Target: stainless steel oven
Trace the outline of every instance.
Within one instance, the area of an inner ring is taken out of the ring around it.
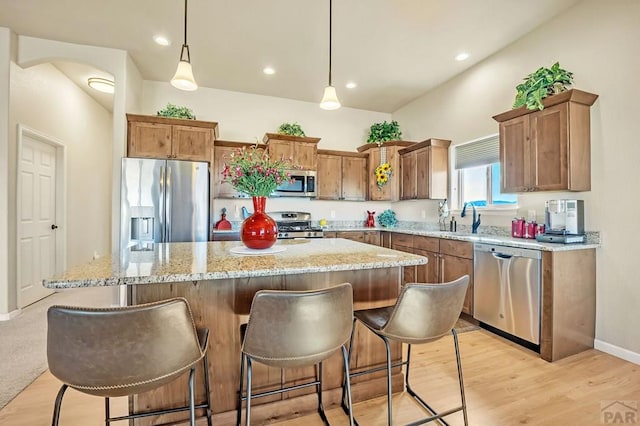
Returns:
[[[311,220],[311,214],[307,212],[283,211],[266,213],[276,221],[278,228],[278,239],[311,238],[324,238],[323,228],[317,226],[313,226]]]

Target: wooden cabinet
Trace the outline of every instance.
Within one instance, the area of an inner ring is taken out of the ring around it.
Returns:
[[[448,198],[449,177],[449,158],[448,151],[451,141],[432,138],[400,150],[400,168],[401,178],[400,199],[404,200],[415,199],[443,199]]]
[[[574,89],[543,100],[544,109],[540,111],[531,111],[523,107],[497,115],[493,117],[499,124],[500,141],[501,191],[505,193],[537,191],[590,191],[590,106],[597,100],[597,95]]]
[[[403,284],[412,282],[433,283],[442,283],[454,280],[464,275],[469,275],[470,279],[462,311],[468,315],[473,315],[473,243],[469,242],[452,240],[398,233],[391,233],[391,248],[424,256],[430,260],[424,265],[405,267]]]
[[[324,233],[325,238],[342,238],[364,243],[380,246],[380,231],[373,230],[371,231],[328,231]]]
[[[217,136],[217,123],[193,120],[177,119],[162,117],[127,114],[128,129],[127,136],[127,156],[132,157],[201,161],[212,162],[213,143]]]
[[[367,158],[366,154],[355,153],[339,151],[318,150],[317,165],[317,199],[332,200],[341,200],[362,201],[366,200],[367,192]]]
[[[448,282],[456,279],[464,275],[469,275],[469,284],[462,310],[465,314],[473,315],[473,286],[474,278],[473,271],[474,267],[473,262],[473,243],[469,242],[441,239],[440,244],[439,259],[440,257],[439,274],[440,282]]]
[[[400,194],[400,183],[402,178],[400,170],[400,156],[398,152],[400,149],[405,148],[414,144],[414,142],[396,141],[385,142],[381,148],[374,144],[366,144],[357,148],[358,152],[364,152],[368,153],[368,199],[372,201],[398,201]],[[392,170],[392,174],[388,183],[380,188],[377,184],[375,173],[376,168],[380,165],[382,156],[386,156],[386,160],[391,166]]]
[[[242,142],[235,142],[231,141],[217,140],[214,144],[214,155],[211,171],[212,190],[213,198],[249,198],[247,195],[236,190],[231,184],[223,182],[223,178],[222,173],[230,154],[243,147],[248,148],[255,146],[255,144]],[[259,151],[265,148],[259,146]]]
[[[541,327],[540,355],[543,359],[552,362],[594,347],[595,334],[596,302],[596,249],[584,249],[583,250],[547,251],[542,251],[542,282]]]
[[[263,142],[267,144],[269,155],[271,159],[290,158],[294,165],[298,166],[302,169],[307,170],[317,170],[317,145],[321,138],[301,137],[270,133],[266,133],[263,138]]]

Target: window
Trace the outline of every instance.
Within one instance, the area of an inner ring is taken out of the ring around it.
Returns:
[[[471,142],[455,146],[455,161],[454,182],[457,182],[457,187],[454,187],[454,199],[457,203],[457,208],[462,208],[465,202],[472,202],[476,207],[493,208],[517,207],[517,195],[500,193],[499,138],[497,134]]]

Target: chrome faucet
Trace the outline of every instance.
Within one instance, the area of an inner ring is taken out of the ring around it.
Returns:
[[[467,205],[470,205],[472,208],[472,233],[476,235],[479,225],[480,227],[481,221],[480,217],[481,215],[476,213],[476,209],[473,203],[471,202],[465,202],[460,216],[465,218]],[[477,220],[476,218],[477,215]]]

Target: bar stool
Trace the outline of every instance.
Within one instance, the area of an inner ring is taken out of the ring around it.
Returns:
[[[387,375],[388,426],[392,426],[392,402],[391,371],[393,367],[406,366],[405,383],[408,394],[431,415],[408,425],[416,425],[425,423],[438,419],[442,424],[448,425],[442,418],[459,411],[463,412],[464,424],[468,425],[465,395],[457,334],[454,326],[461,312],[469,281],[469,276],[465,275],[449,283],[435,284],[409,283],[404,285],[394,306],[355,311],[349,353],[349,360],[351,359],[356,321],[359,321],[372,332],[383,340],[386,348],[386,365],[350,374],[354,377],[386,369]],[[423,400],[410,386],[409,377],[412,344],[428,343],[439,339],[449,333],[453,335],[461,400],[460,406],[438,413]],[[407,359],[392,365],[389,340],[408,344]],[[347,412],[352,412],[350,404],[346,405],[343,398],[343,409]]]
[[[188,303],[183,297],[169,300],[127,307],[107,308],[90,308],[63,306],[51,306],[48,311],[47,359],[51,373],[63,382],[55,402],[52,425],[58,425],[62,399],[67,388],[71,387],[81,392],[105,398],[105,425],[114,421],[165,414],[189,410],[191,426],[195,426],[195,409],[204,409],[208,424],[212,426],[207,354],[208,329],[196,329]],[[158,410],[111,418],[109,410],[109,398],[138,394],[160,387],[189,372],[189,406]],[[194,401],[194,376],[196,365],[201,359],[203,364],[206,402],[196,405]]]
[[[351,405],[351,396],[347,355],[345,344],[349,339],[353,317],[352,288],[348,282],[336,286],[319,290],[305,291],[284,291],[262,290],[255,294],[251,307],[242,345],[240,376],[240,386],[238,396],[237,425],[241,425],[242,401],[246,401],[246,411],[245,424],[250,425],[251,399],[282,393],[315,385],[318,398],[318,412],[324,423],[328,424],[322,402],[322,361],[332,355],[340,347],[343,355],[345,383],[343,388],[347,399]],[[315,380],[305,383],[270,391],[252,394],[252,364],[253,360],[271,367],[285,368],[318,365],[317,374]],[[246,385],[246,397],[243,393],[245,363],[247,372]],[[350,414],[350,425],[354,420]]]

